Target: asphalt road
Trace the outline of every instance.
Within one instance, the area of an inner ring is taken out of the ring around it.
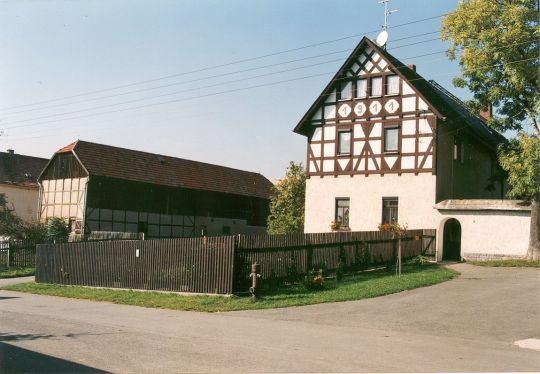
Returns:
[[[525,339],[540,339],[540,271],[536,269],[485,268],[460,264],[451,266],[463,273],[458,279],[434,286],[368,300],[283,309],[210,314],[152,309],[0,291],[0,372],[154,372],[266,372],[437,371],[540,371],[540,348],[533,340],[532,349],[519,348],[514,342]]]

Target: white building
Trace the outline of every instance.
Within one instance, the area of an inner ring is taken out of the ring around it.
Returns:
[[[414,65],[405,65],[365,36],[293,130],[307,137],[307,168],[305,233],[328,232],[333,221],[353,231],[376,231],[379,223],[397,221],[411,228],[439,229],[443,214],[434,205],[449,199],[501,199],[504,195],[504,181],[493,182],[498,174],[496,147],[506,139],[487,126],[483,118],[468,111],[462,102],[435,82],[426,80],[416,73]],[[459,245],[455,254],[444,257],[460,258]]]

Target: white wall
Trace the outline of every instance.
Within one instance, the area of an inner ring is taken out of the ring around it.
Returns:
[[[0,184],[0,193],[5,194],[9,209],[14,209],[14,213],[23,220],[27,222],[32,222],[37,221],[37,216],[39,196],[39,190],[36,186],[35,188],[4,184]]]
[[[443,235],[444,223],[451,218],[457,219],[461,226],[461,256],[466,259],[483,258],[525,257],[528,248],[530,228],[530,211],[508,211],[492,210],[488,211],[474,210],[466,211],[440,211],[439,227],[437,233],[437,260],[441,262],[443,254]]]
[[[366,177],[362,175],[330,177],[310,177],[306,182],[305,233],[330,232],[330,225],[335,216],[335,198],[350,198],[350,210],[349,223],[352,231],[370,231],[377,230],[377,225],[381,223],[382,215],[382,197],[399,197],[398,214],[398,221],[412,229],[424,228],[429,229],[438,227],[438,213],[433,207],[435,203],[435,175],[428,173],[420,173],[419,175],[409,174],[387,174],[383,176],[375,174]]]

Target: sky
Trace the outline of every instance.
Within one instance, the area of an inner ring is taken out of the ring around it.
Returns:
[[[375,0],[237,0],[129,1],[111,0],[29,1],[0,1],[0,151],[13,148],[16,153],[49,158],[60,148],[78,139],[217,164],[261,173],[271,179],[282,177],[290,161],[306,163],[306,138],[291,131],[364,35],[374,39],[383,24],[383,6]],[[387,50],[404,63],[413,63],[424,78],[433,79],[463,99],[471,98],[470,92],[452,87],[451,79],[459,74],[458,62],[447,60],[444,50],[449,46],[437,39],[442,15],[456,8],[458,0],[391,0],[390,7],[398,11],[389,15],[389,37]],[[440,52],[423,58],[415,56]]]

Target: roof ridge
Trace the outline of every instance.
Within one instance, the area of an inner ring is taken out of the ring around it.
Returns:
[[[202,161],[193,160],[185,158],[156,153],[145,151],[116,146],[100,143],[93,142],[82,140],[77,140],[77,141],[66,146],[65,148],[75,143],[74,150],[79,144],[83,143],[91,145],[95,145],[119,149],[131,152],[141,153],[153,156],[164,157],[172,159],[185,161],[194,163],[207,165],[217,167],[226,168],[231,170],[240,171],[245,173],[249,173],[256,174],[263,176],[261,173],[241,169]],[[55,152],[59,154],[59,151]]]

